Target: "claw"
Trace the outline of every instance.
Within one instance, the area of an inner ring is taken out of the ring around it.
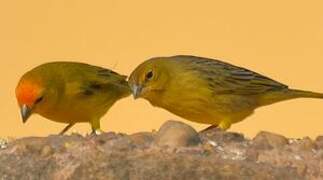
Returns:
[[[93,136],[97,136],[102,134],[104,132],[100,129],[94,129],[96,130],[92,130],[91,135]]]

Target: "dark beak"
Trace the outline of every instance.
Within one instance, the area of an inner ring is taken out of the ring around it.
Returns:
[[[133,85],[132,88],[133,93],[132,91],[134,99],[136,99],[140,97],[142,90],[142,86],[140,85]]]
[[[28,107],[28,106],[24,104],[23,106],[22,104],[21,110],[21,114],[23,122],[24,124],[26,122],[32,113],[32,109]]]

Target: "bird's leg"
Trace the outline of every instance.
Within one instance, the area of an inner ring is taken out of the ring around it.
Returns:
[[[224,131],[230,128],[231,126],[231,121],[229,120],[222,120],[219,125],[219,129],[220,128]]]
[[[91,135],[98,135],[102,134],[103,131],[100,129],[100,120],[98,119],[96,119],[90,122],[92,129]]]
[[[92,129],[91,135],[99,135],[103,133],[104,132],[100,129]]]
[[[229,119],[225,119],[223,120],[217,125],[212,125],[200,131],[202,133],[216,128],[220,129],[224,131],[230,128],[231,126],[231,121]]]
[[[212,125],[200,131],[200,133],[203,133],[212,129],[218,128],[218,125]]]
[[[72,127],[75,123],[71,123],[67,125],[59,134],[60,135],[62,135]]]

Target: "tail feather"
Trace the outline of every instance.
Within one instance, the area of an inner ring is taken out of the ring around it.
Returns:
[[[323,99],[323,93],[319,93],[315,92],[301,90],[295,89],[285,89],[287,90],[279,91],[274,91],[266,94],[259,99],[259,101],[260,105],[264,106],[265,105],[269,105],[278,102],[292,99],[301,98],[316,98]]]
[[[320,93],[308,91],[293,89],[289,89],[290,94],[293,96],[295,96],[295,98],[323,98],[323,93]]]

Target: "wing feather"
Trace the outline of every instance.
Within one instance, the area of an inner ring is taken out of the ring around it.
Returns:
[[[111,92],[118,93],[123,93],[127,92],[127,89],[129,89],[128,84],[126,80],[127,77],[119,74],[111,70],[95,66],[89,66],[89,71],[85,72],[89,74],[83,77],[82,83],[80,86],[80,90],[82,94],[87,95],[93,95],[97,93],[113,93]]]
[[[257,73],[244,68],[232,65],[219,60],[210,59],[206,58],[191,56],[178,56],[175,58],[186,62],[186,67],[191,70],[195,71],[200,74],[201,77],[208,81],[208,84],[216,94],[226,94],[249,95],[253,95],[263,93],[268,91],[272,91],[284,89],[288,88],[288,86]]]

